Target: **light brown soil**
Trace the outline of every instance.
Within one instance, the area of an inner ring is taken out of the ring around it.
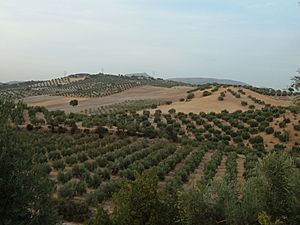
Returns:
[[[197,184],[201,179],[203,175],[203,171],[207,163],[210,161],[213,154],[213,152],[212,151],[208,151],[204,156],[201,162],[194,172],[189,176],[189,181],[183,185],[183,189],[186,190],[190,189],[197,185]]]
[[[186,92],[192,88],[190,87],[178,87],[168,88],[149,86],[138,86],[119,93],[109,96],[98,98],[73,98],[61,96],[35,96],[27,97],[23,99],[29,106],[45,106],[49,110],[64,110],[67,112],[80,112],[86,109],[94,108],[96,109],[101,106],[124,102],[124,101],[128,100],[135,100],[152,99],[164,101],[168,100],[175,101],[179,101],[179,99],[186,96]],[[69,101],[75,99],[79,100],[79,105],[74,107],[70,106],[69,103]]]
[[[70,82],[74,82],[82,80],[85,80],[87,78],[84,76],[82,77],[70,77]]]
[[[37,112],[36,114],[36,118],[41,120],[45,120],[45,115],[41,112]]]
[[[24,110],[23,113],[24,122],[25,124],[29,124],[30,123],[30,119],[29,115],[28,110]]]

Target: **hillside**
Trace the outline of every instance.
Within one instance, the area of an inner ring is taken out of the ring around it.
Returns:
[[[180,85],[187,85],[179,82],[160,79],[156,79],[149,77],[140,77],[132,76],[132,77],[120,75],[98,74],[91,74],[81,73],[55,79],[42,81],[34,81],[10,84],[2,85],[0,87],[0,91],[1,95],[6,96],[20,97],[44,95],[74,97],[100,97],[109,96],[137,86],[145,85],[149,85],[163,87],[172,87]]]
[[[174,108],[178,112],[190,113],[191,112],[195,113],[204,112],[208,113],[213,112],[219,113],[224,110],[231,112],[238,110],[247,111],[251,105],[257,109],[261,109],[265,104],[269,104],[275,106],[289,106],[292,104],[291,97],[281,98],[283,97],[270,96],[264,95],[253,91],[244,87],[236,87],[232,86],[220,87],[215,87],[213,86],[209,88],[204,90],[197,90],[193,92],[195,97],[189,100],[180,101],[178,100],[174,102],[170,105],[163,105],[158,107],[163,113],[167,113],[170,109]],[[261,104],[257,103],[253,97],[261,100],[265,103]],[[224,95],[222,100],[218,98],[221,94]],[[238,97],[235,96],[234,93],[239,93]],[[245,102],[246,106],[242,106],[242,102]]]
[[[74,107],[69,105],[70,97],[60,96],[33,96],[24,98],[28,105],[20,102],[11,109],[10,120],[14,125],[24,129],[17,129],[18,134],[23,138],[25,143],[35,149],[41,163],[45,168],[48,177],[53,181],[55,186],[53,195],[60,209],[59,213],[65,220],[81,223],[88,218],[93,208],[101,206],[111,214],[116,206],[111,195],[119,192],[123,185],[131,185],[144,173],[150,172],[154,168],[157,184],[153,186],[163,193],[170,190],[180,191],[184,195],[196,190],[195,187],[203,185],[219,190],[216,182],[229,182],[228,190],[236,189],[237,194],[243,196],[247,194],[243,187],[251,184],[253,177],[257,178],[257,162],[263,161],[270,152],[285,152],[290,155],[299,153],[300,119],[298,111],[291,107],[292,93],[278,92],[246,86],[212,85],[197,87],[157,87],[150,85],[140,85],[110,96],[92,98],[88,97],[78,98],[80,104]],[[72,78],[81,81],[85,75],[71,77]]]
[[[237,85],[247,85],[246,83],[238,81],[226,79],[207,78],[200,77],[197,77],[195,78],[169,78],[169,80],[177,81],[178,82],[182,82],[194,85],[212,84],[214,83],[219,84]]]

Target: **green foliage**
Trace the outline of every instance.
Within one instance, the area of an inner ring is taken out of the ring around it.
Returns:
[[[34,150],[26,144],[27,141],[18,130],[13,129],[7,126],[7,122],[9,109],[9,103],[0,100],[0,152],[0,212],[1,224],[11,225],[18,224],[30,224],[34,225],[43,224],[56,224],[59,222],[59,218],[52,201],[53,184],[47,177],[45,171],[40,163],[34,163],[32,159],[34,156]]]
[[[176,212],[176,205],[168,205],[167,198],[162,198],[158,190],[158,179],[155,171],[146,171],[143,175],[138,177],[135,181],[124,184],[120,191],[113,197],[116,207],[112,215],[112,217],[114,224],[123,225],[145,225],[143,224],[151,225],[164,224],[168,225],[175,224],[173,225],[179,224],[178,217],[174,215],[173,213]]]
[[[93,218],[87,221],[86,221],[85,225],[113,225],[113,223],[108,214],[108,212],[101,207],[98,207],[97,211]]]
[[[87,204],[83,202],[77,202],[69,200],[62,200],[57,202],[57,206],[59,214],[63,217],[64,220],[77,222],[81,223],[88,219],[91,215],[91,212]]]

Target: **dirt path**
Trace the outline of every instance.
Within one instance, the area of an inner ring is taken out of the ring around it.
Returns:
[[[167,186],[165,185],[173,179],[171,178],[174,178],[176,171],[178,171],[184,164],[187,158],[191,155],[193,151],[191,151],[187,156],[178,163],[177,164],[174,169],[169,172],[169,173],[165,175],[165,179],[163,181],[159,182],[159,187],[164,188]]]
[[[226,172],[227,168],[226,170],[227,155],[224,154],[222,158],[221,162],[217,169],[217,171],[214,177],[214,179],[218,177],[224,178],[226,174]]]
[[[245,167],[246,157],[243,155],[238,154],[237,161],[237,182],[240,187],[242,187],[244,185],[245,181],[244,172],[245,174]]]
[[[207,163],[210,161],[213,154],[213,152],[212,151],[208,151],[204,156],[201,162],[194,172],[190,174],[189,179],[189,181],[183,185],[183,189],[186,190],[193,188],[201,179],[202,178],[204,169]]]

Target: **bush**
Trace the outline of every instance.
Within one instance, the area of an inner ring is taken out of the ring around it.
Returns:
[[[83,176],[87,171],[83,165],[77,164],[75,165],[74,165],[71,171],[72,171],[72,175],[75,177],[79,178]]]
[[[62,160],[57,160],[58,161],[55,161],[52,163],[52,167],[57,170],[60,169],[62,169],[62,171],[65,167],[64,161]]]
[[[208,91],[204,91],[203,93],[203,97],[210,96],[212,93]]]
[[[267,127],[265,130],[266,133],[269,134],[273,134],[274,132],[274,128],[272,127]]]
[[[282,128],[286,127],[286,123],[287,122],[283,121],[279,123],[279,127]]]
[[[249,139],[251,140],[249,140],[251,144],[260,144],[264,142],[264,141],[263,137],[262,137],[258,135],[259,136],[256,136],[252,138]]]
[[[245,101],[241,101],[241,105],[243,106],[247,106],[249,104]]]
[[[72,174],[69,172],[64,172],[60,171],[57,176],[57,180],[62,183],[66,183],[67,182],[72,178]]]
[[[86,186],[85,182],[81,181],[72,180],[65,183],[61,188],[60,186],[59,192],[59,196],[62,198],[72,198],[77,195],[81,195],[85,193],[86,193]]]
[[[296,124],[295,126],[294,124],[294,130],[299,131],[300,131],[300,124]]]
[[[49,159],[52,160],[56,160],[61,159],[61,156],[59,151],[51,151],[53,152],[49,152]]]
[[[176,111],[173,107],[171,110],[170,108],[168,112],[171,114],[175,114],[176,112]]]
[[[278,136],[278,137],[281,142],[288,142],[289,140],[289,135],[287,133],[283,133]]]
[[[87,204],[83,202],[78,202],[67,200],[67,202],[66,200],[58,202],[58,210],[59,214],[63,217],[64,220],[69,221],[77,222],[81,223],[83,222],[91,216],[91,212]]]
[[[223,101],[225,99],[221,96],[219,96],[218,99],[219,101]]]
[[[191,94],[190,92],[187,96],[188,101],[189,100],[195,97],[195,94],[191,92]]]
[[[250,126],[250,127],[255,128],[253,127],[258,127],[259,124],[258,123],[256,120],[249,120],[248,123]]]

